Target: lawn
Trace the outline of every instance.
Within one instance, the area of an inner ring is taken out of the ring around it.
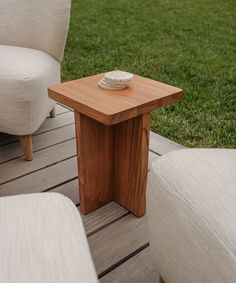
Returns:
[[[184,97],[181,103],[161,109],[152,112],[152,130],[183,145],[191,147],[236,147],[236,9],[235,0],[196,0],[115,0],[74,0],[72,4],[72,13],[70,27],[62,71],[63,80],[68,80],[103,72],[117,68],[125,70],[182,88],[184,92]]]

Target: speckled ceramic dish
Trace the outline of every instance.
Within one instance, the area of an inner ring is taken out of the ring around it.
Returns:
[[[129,85],[125,84],[119,85],[117,83],[116,85],[107,83],[108,82],[104,79],[103,79],[101,80],[100,80],[98,84],[101,88],[109,90],[120,90],[125,88]]]
[[[128,72],[122,71],[118,71],[119,70],[115,71],[112,71],[105,74],[105,78],[107,82],[114,83],[123,83],[131,81],[133,77],[133,74],[132,74]]]

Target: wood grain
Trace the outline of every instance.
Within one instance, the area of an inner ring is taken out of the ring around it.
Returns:
[[[137,216],[144,216],[146,208],[146,190],[148,163],[148,158],[150,111],[156,108],[161,107],[175,102],[181,99],[182,91],[181,89],[152,80],[135,75],[129,86],[125,89],[117,91],[113,90],[106,90],[99,88],[98,83],[104,75],[102,74],[63,83],[53,86],[48,89],[49,97],[74,109],[75,113],[75,122],[77,142],[78,170],[80,189],[81,212],[86,214],[114,199]]]
[[[75,179],[67,182],[54,188],[54,189],[49,190],[48,192],[54,192],[62,194],[70,199],[75,205],[79,205],[79,196],[78,185],[77,178]]]
[[[113,177],[113,142],[112,129],[109,127],[98,122],[75,111],[75,122],[77,141],[78,169],[80,189],[80,208],[82,213],[86,214],[111,201],[113,198],[112,185]]]
[[[89,214],[85,215],[81,214],[87,236],[93,234],[99,230],[112,223],[116,220],[122,217],[128,213],[128,211],[115,202],[111,202],[107,204]]]
[[[32,135],[25,135],[23,136],[19,136],[19,138],[22,148],[25,158],[27,161],[31,161],[33,158],[33,154],[32,139]]]
[[[75,132],[74,125],[69,125],[64,127],[53,130],[55,131],[50,131],[43,133],[39,135],[33,135],[32,138],[33,146],[34,148],[34,152],[42,150],[46,148],[63,142],[67,140],[75,138]],[[22,149],[18,140],[14,142],[0,147],[0,163],[1,163],[24,156],[23,155]]]
[[[2,196],[32,193],[36,192],[36,193],[51,189],[77,177],[76,158],[70,158],[72,159],[65,160],[46,168],[42,168],[39,170],[30,174],[26,175],[7,183],[0,185],[0,197]],[[78,185],[77,188],[78,190]]]
[[[43,150],[35,153],[35,159],[30,162],[25,162],[23,158],[19,158],[6,163],[0,164],[0,184],[8,182],[12,180],[31,173],[32,172],[39,170],[43,168],[47,168],[54,164],[56,164],[63,160],[70,158],[76,155],[76,151],[75,144],[74,140],[70,140],[65,142]],[[76,168],[76,162],[75,164],[75,170]]]
[[[158,281],[158,274],[155,268],[152,263],[152,261],[150,257],[149,252],[150,247],[149,247],[139,253],[103,277],[98,281],[101,283],[129,283],[133,282],[144,283],[157,283]]]
[[[39,130],[34,133],[36,134],[40,134],[48,131],[53,130],[57,128],[63,127],[74,123],[74,113],[71,111],[69,111],[61,115],[59,115],[55,118],[57,119],[46,119],[39,129]]]
[[[80,189],[80,202],[81,212],[86,214],[109,202],[113,199],[139,217],[145,215],[146,203],[146,186],[148,166],[149,122],[150,124],[150,118],[148,113],[118,124],[111,126],[105,125],[75,111],[75,120],[77,140],[78,170]]]
[[[70,107],[76,111],[107,125],[112,125],[132,118],[141,115],[154,109],[165,106],[178,101],[181,99],[182,90],[178,88],[171,86],[152,80],[135,75],[129,87],[125,89],[117,91],[111,90],[105,90],[98,87],[98,82],[103,76],[103,74],[99,74],[94,76],[67,82],[48,88],[49,96],[59,102]]]
[[[143,115],[126,121],[113,126],[114,130],[114,180],[113,184],[114,196],[114,200],[115,200],[134,214],[139,217],[145,215],[146,205],[146,189],[148,166],[149,131],[150,117],[149,113]]]
[[[90,248],[97,272],[99,274],[105,270],[109,269],[123,259],[123,258],[139,249],[141,247],[148,243],[147,227],[146,226],[145,217],[138,218],[131,214],[126,216],[89,237],[88,240]]]

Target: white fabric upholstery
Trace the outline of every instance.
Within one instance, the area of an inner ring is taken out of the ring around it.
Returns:
[[[20,2],[16,0],[0,0],[0,132],[16,135],[29,135],[38,129],[55,104],[48,98],[47,87],[60,82],[60,63],[63,57],[65,44],[69,23],[71,0],[21,0]]]
[[[0,127],[0,131],[10,134],[19,135],[26,135],[31,134],[38,129],[55,104],[55,102],[48,98],[47,87],[60,81],[60,64],[53,58],[47,54],[37,50],[26,48],[7,46],[0,45]]]
[[[33,194],[0,198],[0,282],[15,283],[86,283],[98,282],[81,219],[77,210],[73,203],[68,199],[61,195],[54,193],[44,193],[42,194]]]
[[[167,283],[181,283],[185,282],[192,283],[236,283],[236,150],[224,149],[185,149],[170,153],[153,162],[148,181],[147,214],[151,237],[151,246],[157,267]]]
[[[40,50],[55,58],[58,62],[62,61],[65,42],[69,24],[70,4],[70,0],[6,0],[0,0],[0,45],[9,45],[21,47],[26,47]]]

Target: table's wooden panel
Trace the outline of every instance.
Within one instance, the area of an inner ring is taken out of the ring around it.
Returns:
[[[178,88],[161,83],[160,82],[145,78],[135,75],[128,88],[121,90],[107,90],[101,89],[98,85],[99,80],[103,77],[103,74],[99,74],[94,76],[67,82],[53,86],[49,88],[49,96],[57,101],[66,105],[79,112],[105,124],[110,125],[115,124],[140,115],[144,113],[149,112],[154,109],[162,107],[176,102],[181,99],[182,90]]]

